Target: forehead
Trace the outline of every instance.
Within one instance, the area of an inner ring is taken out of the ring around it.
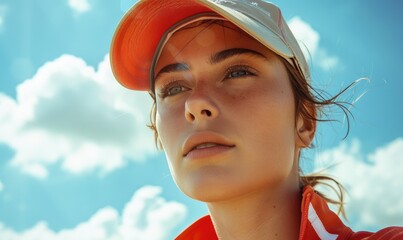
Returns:
[[[155,67],[156,70],[161,67],[161,64],[168,64],[180,61],[182,61],[184,57],[196,59],[207,55],[206,50],[210,53],[214,53],[225,49],[236,48],[247,48],[266,55],[275,55],[273,53],[259,42],[250,36],[233,24],[227,21],[219,20],[212,20],[208,21],[204,20],[186,26],[176,31],[166,43],[162,50],[158,61]]]

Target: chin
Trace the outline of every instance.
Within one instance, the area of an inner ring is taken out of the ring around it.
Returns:
[[[245,181],[240,181],[242,178],[238,176],[228,176],[230,175],[219,171],[214,172],[210,169],[207,174],[198,173],[187,177],[185,181],[177,181],[177,185],[178,185],[182,192],[191,198],[203,202],[214,202],[223,201],[240,196],[248,191],[251,188],[245,185]]]
[[[234,187],[233,191],[229,188],[223,188],[219,186],[215,185],[210,185],[212,186],[205,185],[201,187],[189,189],[182,189],[183,192],[188,196],[193,199],[201,202],[208,203],[224,201],[230,199],[239,195],[239,191],[234,191],[238,188]]]

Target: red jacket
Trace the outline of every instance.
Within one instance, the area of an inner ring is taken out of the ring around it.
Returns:
[[[336,214],[329,209],[326,201],[316,194],[313,188],[309,186],[304,188],[301,210],[302,210],[301,224],[299,240],[403,240],[403,227],[389,227],[381,230],[375,233],[367,232],[353,232],[349,227],[345,226]],[[211,220],[210,216],[205,216],[194,223],[178,236],[175,240],[218,240],[214,227]]]

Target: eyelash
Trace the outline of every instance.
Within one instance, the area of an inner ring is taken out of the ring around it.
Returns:
[[[188,87],[182,86],[184,85],[179,82],[183,82],[180,80],[173,80],[163,85],[163,86],[159,92],[158,95],[161,99],[163,99],[167,97],[177,95],[175,94],[170,93],[170,90],[174,88],[175,87],[179,87],[183,89]]]
[[[244,65],[236,65],[228,68],[225,73],[225,79],[241,78],[247,76],[256,76],[256,74],[254,70],[248,66]],[[242,71],[246,73],[244,75],[236,76],[231,76],[229,75],[235,72],[240,72]]]
[[[182,83],[181,85],[182,80],[172,80],[163,85],[163,86],[159,92],[158,95],[161,99],[163,99],[167,97],[174,96],[179,93],[185,91],[189,87],[185,87]],[[256,76],[256,74],[254,70],[248,66],[244,65],[236,65],[230,67],[226,70],[224,75],[224,79],[233,79],[251,76]],[[175,94],[174,92],[173,94],[169,91],[171,90],[176,87],[182,88],[181,89],[181,91]],[[229,76],[235,72],[241,72],[241,71],[245,73],[243,75],[235,76]]]

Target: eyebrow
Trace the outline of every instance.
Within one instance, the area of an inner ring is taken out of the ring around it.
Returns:
[[[154,79],[154,81],[158,79],[159,76],[165,73],[176,72],[189,71],[190,69],[190,68],[187,64],[183,63],[173,63],[175,64],[170,64],[164,67],[159,71]]]
[[[269,59],[264,55],[256,51],[250,49],[242,48],[233,48],[231,49],[227,49],[214,54],[211,56],[209,62],[212,64],[217,64],[229,58],[239,55],[243,55],[245,54],[250,55],[261,58],[265,60]],[[185,63],[174,63],[168,65],[164,67],[159,71],[154,79],[154,83],[158,78],[159,76],[165,73],[189,71],[190,67]]]
[[[224,50],[215,54],[210,57],[210,63],[212,64],[216,64],[221,62],[225,60],[234,56],[246,54],[255,56],[267,60],[268,58],[262,54],[256,51],[250,49],[240,48],[234,48],[230,49]]]

